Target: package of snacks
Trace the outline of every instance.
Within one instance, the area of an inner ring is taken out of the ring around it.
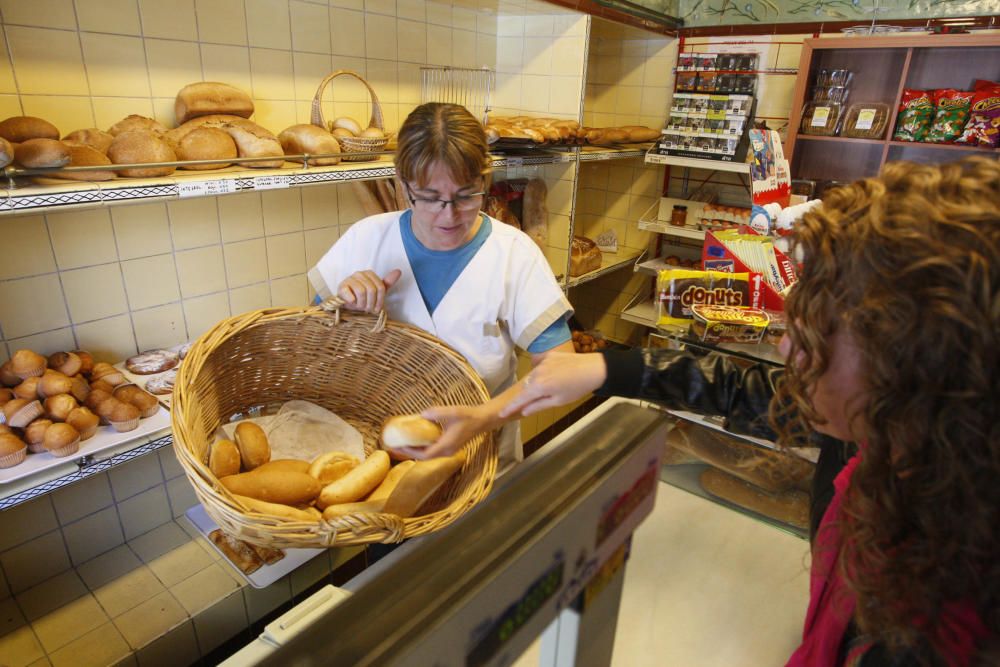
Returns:
[[[926,138],[926,142],[941,143],[949,143],[961,136],[970,115],[971,102],[976,93],[971,91],[959,91],[952,89],[943,89],[936,92],[937,101],[934,121]]]
[[[933,122],[936,110],[934,95],[934,91],[928,91],[905,89],[901,101],[892,140],[918,142],[924,140],[930,129]]]
[[[971,102],[970,117],[960,137],[956,138],[955,143],[977,146],[987,148],[997,148],[1000,143],[1000,84],[995,87],[983,87],[976,90]]]
[[[769,322],[769,316],[762,310],[744,307],[735,307],[700,304],[696,304],[691,307],[692,316],[691,333],[697,339],[708,342],[760,343]]]
[[[834,102],[808,102],[803,110],[800,132],[804,134],[813,135],[832,136],[836,134],[842,110],[842,105]]]
[[[843,136],[855,138],[882,139],[887,126],[890,108],[888,104],[880,103],[855,103],[849,109],[845,117],[842,132]]]
[[[658,325],[689,326],[693,317],[691,308],[696,304],[717,305],[731,307],[743,307],[754,306],[762,303],[761,283],[757,274],[679,269],[667,269],[659,272],[657,283],[657,295]]]

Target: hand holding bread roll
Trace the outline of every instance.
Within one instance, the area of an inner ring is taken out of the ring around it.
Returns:
[[[393,449],[403,447],[424,447],[432,445],[443,433],[440,425],[419,415],[412,414],[391,417],[384,422],[382,430],[382,442],[388,448]]]
[[[331,505],[358,501],[366,496],[382,482],[389,471],[390,463],[388,454],[381,450],[375,450],[364,461],[341,478],[322,488],[316,505],[322,509]]]

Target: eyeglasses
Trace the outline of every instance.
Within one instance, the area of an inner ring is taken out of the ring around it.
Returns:
[[[424,212],[436,214],[443,212],[448,205],[451,204],[454,210],[460,212],[467,212],[480,209],[485,193],[484,191],[458,196],[449,200],[440,199],[415,197],[409,185],[405,184],[408,197],[413,207]]]

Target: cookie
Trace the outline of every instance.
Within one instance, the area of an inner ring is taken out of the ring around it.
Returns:
[[[151,375],[169,370],[177,366],[180,360],[179,356],[175,353],[165,350],[151,350],[139,354],[130,358],[126,361],[126,367],[131,373],[139,375]]]
[[[172,393],[177,373],[176,368],[161,375],[151,378],[146,382],[145,387],[146,391],[156,395],[164,395]]]

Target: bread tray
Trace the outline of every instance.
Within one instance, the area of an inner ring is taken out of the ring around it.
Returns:
[[[0,469],[0,484],[9,483],[41,472],[56,467],[74,463],[85,457],[94,456],[101,452],[117,446],[170,428],[170,416],[164,408],[160,407],[154,415],[140,420],[137,428],[126,432],[118,432],[108,425],[99,426],[97,433],[90,438],[80,443],[80,448],[77,453],[64,457],[56,457],[49,453],[28,454],[25,461],[12,467]]]
[[[328,550],[316,548],[281,549],[285,554],[284,558],[270,565],[266,564],[248,575],[233,565],[232,569],[250,585],[255,588],[265,588],[290,572]],[[185,513],[187,517],[203,536],[208,544],[228,562],[228,558],[215,544],[208,535],[219,527],[207,514],[203,505],[199,503],[188,509]]]

